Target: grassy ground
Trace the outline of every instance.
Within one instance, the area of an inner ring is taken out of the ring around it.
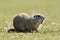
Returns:
[[[0,0],[0,40],[60,40],[60,0]],[[17,32],[9,33],[7,32],[7,28],[10,29],[8,28],[13,28],[12,22],[14,17],[17,13],[21,13],[19,12],[26,12],[31,14],[35,14],[39,13],[45,16],[45,21],[42,26],[39,30],[41,32],[37,33],[15,33]]]

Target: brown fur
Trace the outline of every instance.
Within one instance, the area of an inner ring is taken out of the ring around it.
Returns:
[[[40,24],[37,18],[34,18],[38,15],[31,16],[26,13],[21,13],[17,15],[13,20],[13,25],[16,31],[19,32],[33,32],[34,29],[37,33],[38,32],[37,28],[38,28],[41,23]],[[13,31],[14,31],[14,30],[13,29]]]

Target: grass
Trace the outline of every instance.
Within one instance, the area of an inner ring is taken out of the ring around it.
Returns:
[[[60,0],[0,0],[0,40],[60,40]],[[18,13],[22,13],[20,12],[26,12],[30,14],[35,14],[39,13],[45,16],[45,21],[42,25],[42,27],[38,30],[41,32],[37,33],[33,32],[35,33],[21,33],[23,32],[19,33],[13,32],[14,33],[9,33],[7,32],[7,28],[10,29],[8,28],[13,28],[13,24],[12,24],[14,16]]]

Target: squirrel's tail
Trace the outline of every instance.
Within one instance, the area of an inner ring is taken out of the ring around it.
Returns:
[[[15,32],[17,30],[13,29],[9,29],[8,32]]]

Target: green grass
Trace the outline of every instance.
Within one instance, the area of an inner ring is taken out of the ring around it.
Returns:
[[[60,40],[60,0],[0,0],[0,40]],[[19,13],[22,13],[20,12],[25,12],[31,14],[35,14],[39,13],[45,16],[45,21],[42,26],[39,30],[41,32],[37,33],[33,32],[35,33],[15,33],[17,32],[9,33],[7,32],[7,28],[10,29],[8,28],[13,28],[13,24],[12,24],[14,16]]]

